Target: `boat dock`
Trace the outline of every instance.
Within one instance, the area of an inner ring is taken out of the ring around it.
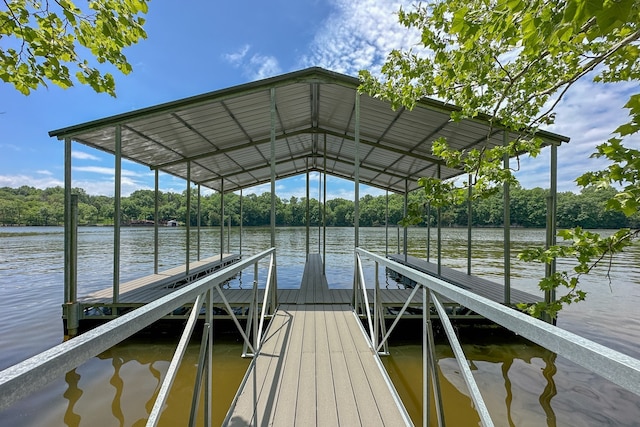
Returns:
[[[308,259],[299,291],[294,303],[280,304],[265,332],[265,338],[241,385],[227,416],[226,425],[233,426],[262,425],[354,426],[412,425],[410,420],[376,353],[366,337],[360,321],[349,303],[337,303],[333,296],[340,298],[340,294],[331,292],[322,271],[322,257],[318,254],[311,254]]]
[[[241,256],[233,254],[225,254],[210,257],[190,264],[188,272],[181,266],[120,284],[120,293],[116,303],[113,299],[113,288],[108,288],[78,297],[81,313],[79,322],[82,330],[83,323],[95,324],[110,320],[135,308],[151,302],[168,294],[182,286],[239,260]],[[323,272],[322,258],[320,254],[309,254],[299,289],[277,289],[277,301],[283,305],[308,304],[353,304],[353,290],[344,288],[329,288]],[[498,303],[504,303],[504,285],[446,267],[441,267],[441,274],[437,274],[437,265],[420,258],[398,254],[390,254],[388,258],[399,263],[416,269],[470,291]],[[384,316],[392,320],[411,293],[411,286],[403,288],[380,289],[379,294],[380,302],[384,309]],[[253,297],[253,289],[222,288],[224,295],[238,319],[245,319]],[[443,303],[449,307],[450,317],[471,320],[480,317],[456,303],[443,298]],[[510,289],[510,304],[539,302],[543,298],[515,289]],[[215,311],[214,316],[219,319],[232,319],[220,294],[213,294],[213,301]],[[422,302],[420,296],[416,295],[409,304],[409,309],[403,316],[408,318],[421,316]],[[164,319],[185,319],[189,313],[189,306],[167,314]],[[262,301],[264,290],[258,289],[257,294],[258,300]],[[367,289],[369,300],[373,301],[373,289]]]

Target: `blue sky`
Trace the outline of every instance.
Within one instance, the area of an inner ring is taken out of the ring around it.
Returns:
[[[332,0],[276,0],[265,2],[240,0],[223,2],[197,1],[183,2],[152,1],[146,18],[147,38],[124,52],[135,70],[126,77],[115,70],[117,98],[95,93],[89,88],[79,84],[65,91],[52,84],[25,97],[8,84],[0,83],[0,187],[28,185],[40,188],[63,185],[63,143],[48,137],[48,131],[100,118],[313,66],[317,66],[355,76],[360,69],[378,70],[390,49],[415,46],[417,37],[398,24],[395,14],[402,3],[407,8],[412,2]],[[558,150],[560,191],[576,191],[573,180],[585,171],[603,167],[601,162],[588,158],[597,144],[607,139],[626,114],[622,107],[637,85],[603,85],[584,81],[572,88],[558,108],[556,124],[550,130],[571,137],[571,142]],[[113,194],[113,157],[78,144],[73,145],[73,186],[85,188],[89,194]],[[519,178],[524,187],[548,187],[548,150],[534,161],[524,160]],[[153,189],[153,173],[148,169],[126,161],[123,165],[123,196],[139,189]],[[305,182],[303,176],[277,182],[278,197],[305,196]],[[328,178],[328,197],[353,198],[353,183]],[[182,192],[186,187],[186,182],[161,174],[160,190]],[[269,191],[269,185],[244,191],[244,193]],[[361,194],[383,194],[378,190],[363,188]],[[637,137],[630,145],[639,146]]]

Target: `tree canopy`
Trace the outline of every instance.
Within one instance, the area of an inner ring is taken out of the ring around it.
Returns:
[[[147,0],[101,0],[91,1],[82,9],[70,0],[58,0],[54,2],[27,0],[3,0],[5,10],[0,10],[0,39],[4,43],[0,50],[0,79],[13,85],[17,90],[26,95],[40,86],[47,86],[48,81],[64,88],[73,87],[74,81],[69,66],[76,67],[75,80],[90,86],[97,92],[106,92],[115,97],[115,83],[113,75],[103,70],[102,64],[109,63],[126,75],[133,70],[122,50],[147,36],[143,28],[145,20],[140,16],[148,11]],[[88,60],[92,55],[96,61]]]
[[[640,92],[637,83],[640,79],[640,0],[504,0],[487,2],[483,0],[439,0],[427,2],[399,12],[400,23],[420,31],[422,45],[407,51],[390,52],[380,77],[361,71],[362,90],[374,96],[389,100],[396,107],[403,106],[412,108],[420,97],[434,96],[459,106],[460,110],[452,114],[453,120],[485,114],[491,116],[496,126],[527,132],[527,136],[491,150],[458,151],[450,149],[445,139],[434,141],[433,152],[450,166],[462,168],[474,178],[470,183],[441,183],[431,178],[422,178],[419,183],[430,193],[429,197],[437,205],[459,202],[465,186],[474,184],[477,197],[496,191],[504,182],[514,184],[513,170],[502,166],[503,156],[517,157],[519,152],[528,152],[535,157],[541,150],[541,141],[534,137],[539,126],[553,124],[557,106],[572,85],[581,80],[590,79],[597,83],[635,83],[624,107],[629,114],[620,114],[621,122],[612,125],[613,138],[601,143],[592,157],[606,158],[610,165],[604,170],[586,173],[575,180],[583,188],[603,188],[614,185],[621,189],[605,205],[628,216],[635,214],[640,206],[640,150],[625,146],[625,142],[640,130]],[[579,265],[571,272],[559,272],[540,284],[546,291],[564,285],[568,292],[552,304],[541,304],[531,309],[534,314],[545,311],[553,316],[565,304],[582,300],[585,295],[578,290],[578,278],[613,252],[622,250],[639,231],[622,230],[607,238],[586,234],[580,229],[562,232],[561,237],[573,243],[561,251],[556,247],[523,254],[523,258],[552,264],[558,256],[575,256]]]

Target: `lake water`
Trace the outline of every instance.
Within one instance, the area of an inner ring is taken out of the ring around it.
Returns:
[[[496,426],[640,426],[640,398],[551,352],[522,339],[460,330],[463,347]],[[0,412],[0,426],[143,426],[178,340],[170,335],[130,339],[92,359],[35,394]],[[5,319],[0,324],[0,370],[62,342],[61,304],[63,297],[63,228],[0,228],[0,310]],[[584,288],[589,294],[586,301],[561,311],[558,326],[640,359],[640,245],[636,244],[627,253],[612,260],[609,285],[606,268],[584,280]],[[79,295],[111,286],[113,229],[98,227],[79,229]],[[395,338],[384,362],[416,425],[421,423],[421,347],[419,339]],[[232,335],[217,335],[214,342],[214,425],[219,424],[250,361],[240,358],[241,345]],[[450,426],[478,425],[478,420],[452,352],[443,339],[436,346],[446,420]],[[153,228],[124,228],[121,241],[121,281],[153,273]],[[278,228],[276,239],[279,287],[298,287],[304,266],[306,233],[304,228]],[[331,287],[351,288],[353,265],[353,228],[328,228],[327,233],[327,279]],[[184,425],[188,416],[199,345],[196,341],[190,346],[159,423],[164,426]],[[472,273],[502,283],[502,230],[483,229],[474,231]],[[512,229],[512,286],[535,294],[537,280],[543,273],[543,266],[521,264],[515,257],[522,248],[543,243],[544,231]],[[180,228],[161,228],[160,270],[184,264],[185,230]],[[443,234],[442,264],[466,271],[466,229],[444,229]],[[256,254],[269,246],[269,229],[244,228],[242,237],[243,255]],[[374,253],[385,254],[386,239],[384,227],[360,230],[360,246]],[[219,229],[202,229],[200,249],[202,258],[219,253]],[[410,255],[426,257],[426,229],[410,229],[408,243]],[[232,228],[227,252],[239,252],[239,228]],[[397,229],[389,229],[389,253],[398,252]],[[317,253],[319,234],[317,228],[311,231],[311,250]],[[191,261],[197,259],[196,230],[192,230]],[[435,240],[431,242],[431,259],[435,260]]]

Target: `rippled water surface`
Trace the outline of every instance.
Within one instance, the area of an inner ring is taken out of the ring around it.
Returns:
[[[462,344],[492,417],[497,426],[640,426],[640,398],[551,352],[520,338],[471,330],[460,330]],[[0,426],[143,426],[178,339],[169,335],[129,339],[87,362],[37,393],[0,412]],[[59,228],[0,228],[0,309],[5,319],[0,324],[0,370],[62,342],[61,304],[63,297],[63,230]],[[558,326],[640,359],[640,248],[637,243],[626,253],[612,260],[611,285],[605,269],[584,280],[584,289],[589,292],[587,301],[562,310]],[[79,229],[79,295],[110,286],[112,279],[113,229],[100,227]],[[421,343],[406,336],[392,340],[391,355],[383,361],[416,424],[421,424]],[[249,362],[240,357],[241,346],[234,336],[217,334],[214,349],[214,425],[220,423]],[[457,426],[478,425],[478,420],[451,350],[443,339],[437,341],[436,349],[447,424]],[[120,278],[124,281],[153,273],[153,228],[127,228],[122,230]],[[292,289],[299,285],[304,267],[306,232],[304,228],[279,228],[276,239],[279,287]],[[327,279],[331,287],[351,288],[353,270],[353,229],[337,228],[326,230]],[[183,425],[188,417],[199,346],[195,341],[190,346],[159,423],[165,426]],[[473,230],[472,273],[502,283],[503,255],[502,230]],[[543,230],[512,230],[512,287],[538,294],[536,282],[543,273],[542,266],[526,265],[516,260],[517,251],[544,242]],[[185,230],[180,228],[160,229],[160,270],[185,263]],[[441,251],[443,265],[467,271],[467,230],[445,229]],[[402,234],[391,228],[387,239],[384,228],[360,229],[360,246],[375,253],[396,253],[402,245]],[[407,244],[411,255],[435,260],[438,252],[433,229],[428,254],[426,229],[411,229]],[[256,254],[270,245],[269,229],[244,228],[242,235],[242,254]],[[203,229],[200,238],[200,256],[205,257],[219,253],[219,229]],[[227,238],[231,248],[224,252],[240,252],[240,231],[234,228]],[[190,260],[198,258],[197,231],[192,230]],[[321,235],[317,229],[310,231],[311,251],[316,253]],[[230,286],[244,286],[241,277]],[[398,286],[388,279],[384,286]],[[558,270],[571,267],[560,263]]]

